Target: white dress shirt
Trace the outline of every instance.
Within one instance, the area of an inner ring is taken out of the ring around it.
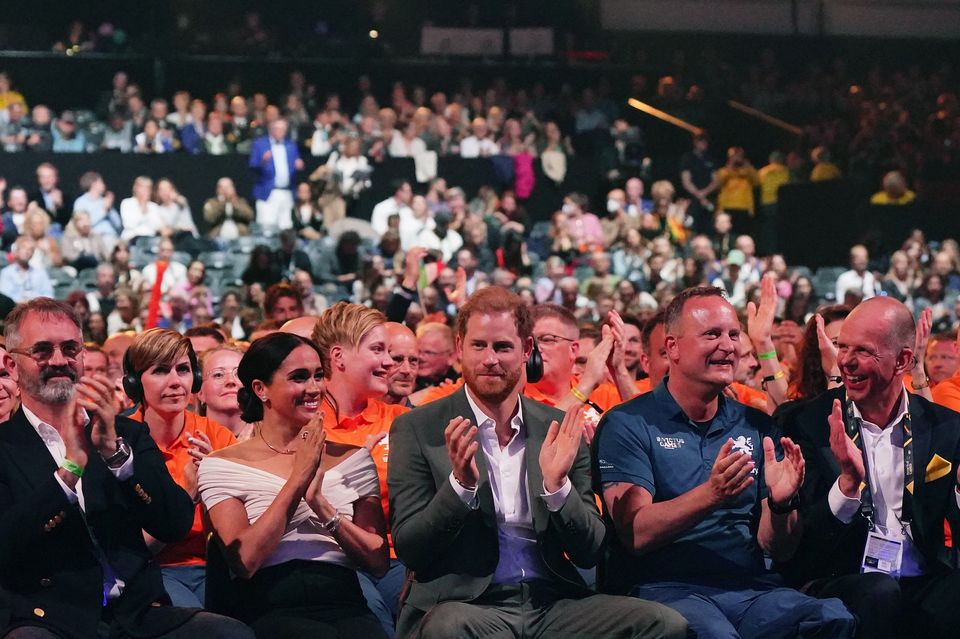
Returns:
[[[525,453],[526,429],[524,425],[520,399],[517,395],[517,411],[511,421],[513,436],[506,446],[501,448],[496,431],[496,421],[484,413],[472,397],[470,389],[466,388],[466,395],[478,428],[478,440],[486,461],[488,479],[491,487],[498,524],[499,559],[492,583],[516,583],[538,579],[552,581],[552,575],[542,558],[538,547],[531,508]],[[541,496],[550,512],[559,511],[572,491],[572,484],[566,477],[562,487],[553,493],[547,493],[543,485]],[[451,473],[449,479],[454,490],[467,505],[474,509],[478,508],[477,489],[469,490],[460,485]]]
[[[63,440],[55,427],[44,422],[25,406],[23,406],[24,415],[29,423],[34,428],[59,468],[62,464],[66,455],[66,449]],[[103,592],[108,599],[114,599],[119,597],[125,584],[112,570],[105,555],[94,538],[94,544],[97,550],[98,558],[104,571],[104,587]],[[70,488],[55,471],[53,475],[62,488],[66,497],[70,503],[79,505],[81,511],[85,513],[85,505],[82,487],[82,478],[78,479],[75,490]],[[120,481],[125,481],[133,475],[133,451],[121,466],[115,469],[108,467],[111,473]]]
[[[857,405],[853,403],[853,415],[862,421],[861,435],[867,458],[869,484],[873,500],[875,525],[881,534],[903,542],[903,552],[901,575],[907,577],[923,575],[925,571],[925,560],[913,542],[910,526],[901,524],[904,486],[904,460],[903,451],[904,437],[903,420],[908,411],[909,397],[904,387],[897,413],[891,422],[881,429],[878,425],[863,419]],[[844,495],[840,489],[838,477],[828,495],[828,503],[833,514],[842,522],[849,523],[861,508],[861,497],[851,498]],[[923,467],[918,465],[919,480],[923,481]],[[960,495],[954,492],[960,505]]]
[[[370,222],[373,229],[378,235],[382,236],[387,230],[389,226],[389,218],[395,214],[400,216],[400,228],[402,229],[414,219],[414,215],[412,209],[407,205],[392,196],[375,205],[372,212]]]
[[[274,189],[286,189],[290,187],[290,179],[289,164],[285,145],[283,141],[278,142],[270,138],[271,150],[271,154],[275,172],[274,185]]]

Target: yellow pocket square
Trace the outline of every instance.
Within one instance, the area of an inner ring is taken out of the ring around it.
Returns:
[[[925,484],[941,478],[952,472],[952,466],[951,462],[943,458],[936,453],[928,464],[925,471]]]

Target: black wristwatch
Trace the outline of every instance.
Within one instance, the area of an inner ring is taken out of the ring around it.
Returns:
[[[115,441],[116,441],[117,448],[116,452],[108,457],[101,457],[108,468],[116,469],[123,465],[131,455],[131,450],[129,446],[122,437],[117,437]]]
[[[767,501],[769,509],[773,514],[782,515],[788,514],[800,508],[800,498],[798,493],[791,498],[786,504],[776,504],[768,494]]]

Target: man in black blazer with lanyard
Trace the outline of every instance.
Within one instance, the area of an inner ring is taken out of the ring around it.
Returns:
[[[801,446],[806,462],[806,479],[800,496],[804,533],[799,550],[781,570],[795,586],[820,597],[839,597],[859,618],[859,636],[874,639],[911,636],[952,637],[960,634],[960,575],[944,542],[944,519],[950,523],[955,539],[960,531],[960,492],[960,415],[905,390],[902,377],[913,367],[915,326],[911,312],[901,303],[889,297],[876,297],[859,304],[846,319],[837,341],[839,368],[844,385],[780,414],[784,432]]]
[[[441,638],[486,636],[507,637],[685,637],[687,624],[679,614],[661,605],[630,598],[592,594],[573,565],[588,568],[597,562],[605,532],[591,489],[588,454],[583,441],[582,404],[567,414],[519,395],[525,381],[524,365],[533,350],[532,319],[519,297],[496,286],[476,292],[458,312],[456,345],[461,354],[465,384],[458,392],[398,417],[391,428],[388,479],[393,540],[399,559],[416,574],[398,621],[397,637]]]
[[[0,636],[11,639],[183,637],[253,637],[252,632],[240,622],[194,609],[172,608],[163,587],[160,571],[145,544],[142,530],[167,543],[184,538],[193,521],[193,505],[187,494],[172,481],[159,450],[143,425],[115,415],[112,385],[105,376],[84,376],[81,326],[71,306],[48,298],[37,298],[15,308],[5,320],[6,345],[19,371],[22,406],[0,429]]]

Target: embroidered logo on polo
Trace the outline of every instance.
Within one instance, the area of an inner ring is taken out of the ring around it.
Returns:
[[[663,448],[667,450],[676,450],[682,447],[685,442],[683,438],[677,437],[662,437],[658,436],[656,439],[658,444]]]
[[[754,448],[752,440],[752,437],[749,437],[741,435],[734,440],[732,452],[741,452],[752,456]]]

